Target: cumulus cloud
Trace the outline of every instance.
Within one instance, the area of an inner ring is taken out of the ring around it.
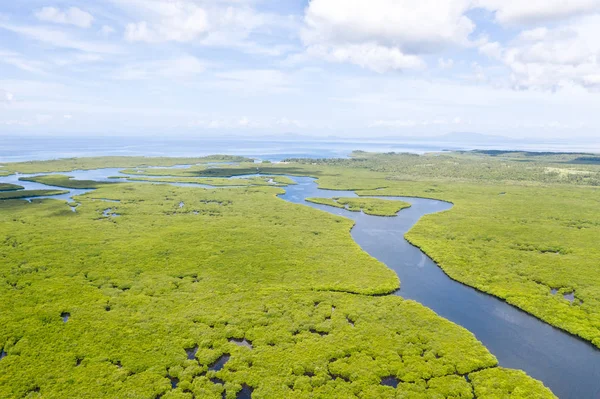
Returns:
[[[600,35],[600,15],[579,18],[571,22],[552,28],[538,28],[522,31],[515,40],[506,45],[496,42],[482,44],[481,52],[501,62],[510,70],[513,83],[518,88],[556,89],[564,86],[575,85],[585,87],[589,89],[600,89],[600,43],[597,39]]]
[[[41,21],[62,24],[73,25],[82,28],[90,28],[95,18],[91,14],[76,7],[73,7],[63,10],[53,7],[45,7],[35,12],[36,18]]]
[[[508,69],[514,88],[537,88],[552,89],[568,85],[577,85],[589,88],[600,88],[600,17],[600,0],[531,0],[526,2],[519,0],[447,0],[442,2],[435,0],[372,0],[368,2],[361,0],[311,0],[305,12],[305,26],[301,35],[307,51],[293,59],[302,61],[310,57],[336,62],[350,63],[381,73],[393,70],[426,68],[425,55],[437,54],[452,47],[478,47],[480,53],[505,65]],[[475,30],[475,22],[469,18],[469,11],[480,8],[493,12],[496,24],[513,26],[527,24],[527,29],[518,33],[516,39],[509,42],[496,42],[471,36]],[[452,59],[438,58],[438,68],[447,69],[453,66]],[[490,80],[480,70],[476,75],[479,81]]]
[[[358,44],[340,45],[334,47],[330,47],[321,45],[316,45],[308,47],[308,53],[313,56],[323,58],[329,61],[340,62],[349,62],[374,71],[381,73],[391,70],[410,69],[418,69],[424,67],[424,61],[418,56],[405,54],[400,50],[396,48],[391,48],[371,43]]]
[[[129,10],[136,21],[126,24],[125,37],[128,41],[153,43],[173,41],[178,42],[187,42],[196,41],[206,45],[244,47],[239,43],[246,40],[251,33],[266,27],[284,27],[291,22],[277,16],[258,12],[244,1],[224,2],[185,0],[172,1],[164,0],[112,0],[117,4]]]
[[[184,42],[193,40],[206,33],[209,27],[207,14],[204,9],[191,2],[172,2],[147,0],[144,7],[145,14],[152,20],[130,23],[126,26],[125,37],[128,41],[141,41],[150,42],[173,41]]]
[[[567,18],[592,12],[600,11],[600,0],[530,0],[526,1],[520,0],[475,0],[474,7],[480,7],[495,12],[495,18],[499,23],[507,25],[522,24],[543,23],[560,20]]]
[[[465,45],[469,42],[469,35],[475,30],[475,24],[464,14],[470,8],[470,0],[450,0],[441,2],[437,0],[372,0],[368,2],[361,0],[311,0],[305,14],[305,28],[302,33],[302,38],[310,53],[332,61],[348,62],[380,72],[391,70],[420,68],[425,64],[420,57],[425,54],[433,53],[450,46]]]

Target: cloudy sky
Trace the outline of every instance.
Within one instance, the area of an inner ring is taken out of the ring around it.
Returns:
[[[22,0],[0,2],[0,134],[143,134],[148,133],[208,135],[231,133],[252,135],[294,133],[319,135],[378,136],[436,135],[451,132],[474,132],[519,137],[598,137],[600,128],[600,0],[111,0]]]

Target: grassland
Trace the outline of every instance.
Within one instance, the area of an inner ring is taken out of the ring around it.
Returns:
[[[35,182],[51,186],[67,188],[78,189],[95,189],[108,184],[115,184],[113,183],[100,182],[88,180],[74,180],[72,177],[64,175],[40,175],[42,176],[25,177],[18,179],[21,181]]]
[[[252,160],[244,157],[224,155],[213,155],[204,157],[183,157],[179,158],[169,157],[97,157],[75,158],[60,159],[49,161],[31,161],[5,164],[1,172],[5,175],[17,173],[29,174],[40,173],[67,172],[75,170],[88,170],[104,168],[130,168],[155,166],[167,167],[179,165],[188,165],[212,163],[241,162],[251,162]]]
[[[489,154],[485,152],[420,155],[406,154],[373,154],[357,152],[351,159],[291,160],[286,164],[259,165],[259,172],[270,174],[308,175],[318,178],[319,187],[337,190],[355,190],[362,196],[412,196],[438,199],[454,203],[452,211],[424,217],[407,235],[407,239],[434,259],[451,278],[503,299],[547,322],[591,342],[600,348],[600,274],[598,270],[600,226],[600,216],[598,212],[600,165],[594,163],[591,154],[539,154],[506,152]],[[153,168],[152,173],[222,176],[246,173],[257,165],[242,164],[221,168],[170,171]],[[574,294],[575,300],[566,299],[563,294]]]
[[[77,211],[73,213],[63,201],[0,201],[0,331],[0,397],[5,398],[209,398],[235,398],[240,389],[253,389],[252,398],[476,398],[554,398],[548,390],[520,372],[498,368],[496,359],[467,331],[443,319],[417,303],[394,296],[372,296],[394,291],[399,283],[394,273],[362,251],[348,234],[352,221],[275,198],[281,189],[274,187],[253,187],[225,190],[213,190],[133,183],[102,185],[99,189],[79,197]],[[380,385],[382,378],[398,378],[398,388]],[[231,356],[221,370],[210,367],[226,355]],[[237,345],[236,340],[250,341],[251,347]]]
[[[19,185],[4,183],[0,183],[0,192],[3,191],[15,191],[24,189],[25,188]]]
[[[365,214],[377,216],[386,216],[391,217],[396,216],[400,210],[410,207],[410,204],[400,201],[383,200],[374,198],[341,198],[307,198],[306,201],[319,204],[345,209],[354,212],[358,212],[363,211]]]
[[[0,200],[7,200],[24,198],[28,198],[50,196],[59,195],[68,193],[68,191],[60,190],[20,190],[18,191],[0,192]]]

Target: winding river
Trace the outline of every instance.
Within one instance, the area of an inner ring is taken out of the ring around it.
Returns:
[[[401,288],[396,294],[405,298],[417,301],[433,310],[438,314],[471,331],[498,359],[501,366],[524,370],[531,376],[542,381],[561,399],[600,399],[600,351],[590,344],[551,326],[493,296],[488,295],[450,279],[428,256],[405,240],[404,235],[425,215],[449,210],[453,206],[446,202],[417,198],[395,197],[380,197],[389,200],[401,200],[412,204],[411,208],[402,210],[397,217],[379,217],[306,202],[305,197],[356,197],[355,192],[319,190],[313,178],[292,178],[300,184],[286,188],[286,194],[280,197],[290,202],[307,205],[333,214],[345,216],[355,221],[351,236],[363,249],[395,271],[401,280]]]
[[[434,200],[400,197],[381,197],[390,200],[396,199],[408,202],[413,206],[400,212],[397,217],[378,217],[317,204],[307,203],[305,197],[357,197],[352,191],[335,191],[318,189],[314,178],[288,176],[299,184],[286,187],[286,193],[280,196],[283,200],[312,207],[332,214],[341,215],[355,221],[351,234],[355,241],[368,253],[395,271],[401,280],[401,288],[396,294],[419,302],[444,317],[472,332],[498,359],[501,366],[523,370],[533,377],[542,381],[561,399],[600,399],[600,351],[590,344],[561,331],[498,299],[450,279],[428,256],[405,240],[404,236],[418,221],[423,215],[450,210],[452,204]],[[105,180],[120,173],[118,169],[101,169],[93,171],[77,171],[68,173],[78,179]],[[27,189],[49,189],[45,185],[18,181],[16,176],[0,178],[0,182],[19,183]],[[70,194],[51,198],[68,199],[91,190],[71,190]]]

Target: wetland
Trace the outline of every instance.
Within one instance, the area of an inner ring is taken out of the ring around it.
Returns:
[[[437,252],[419,243],[419,226],[429,220],[456,213],[461,203],[395,196],[389,180],[357,170],[350,188],[343,172],[311,163],[261,165],[258,171],[244,164],[170,169],[135,168],[138,182],[108,178],[120,174],[115,168],[65,172],[77,179],[36,177],[20,180],[24,188],[69,189],[60,200],[0,201],[5,247],[1,275],[6,282],[0,290],[4,305],[0,334],[2,382],[0,388],[5,396],[58,397],[66,392],[84,397],[93,388],[102,397],[113,397],[122,391],[139,398],[244,397],[412,397],[502,398],[506,397],[554,397],[542,382],[562,398],[593,397],[598,394],[598,350],[592,345],[538,320],[503,300],[466,286],[427,256]],[[583,290],[564,286],[548,288],[548,295],[574,305]],[[212,187],[205,178],[222,179],[232,175],[247,180],[242,187],[215,180]],[[450,197],[438,184],[418,197]],[[77,380],[76,385],[53,377],[52,366]],[[520,187],[505,186],[495,197],[506,197]],[[49,356],[46,365],[33,362],[34,352]],[[65,332],[53,324],[69,313]],[[62,239],[45,233],[49,220]],[[113,324],[119,320],[130,333],[121,335]],[[63,198],[77,201],[76,213],[70,210]],[[403,191],[415,196],[417,182]],[[14,175],[1,179],[13,185]],[[226,358],[220,370],[210,369]],[[33,315],[23,311],[33,305]],[[44,172],[54,174],[59,171],[48,168]],[[73,247],[65,252],[65,240]],[[91,379],[97,371],[102,379]]]

